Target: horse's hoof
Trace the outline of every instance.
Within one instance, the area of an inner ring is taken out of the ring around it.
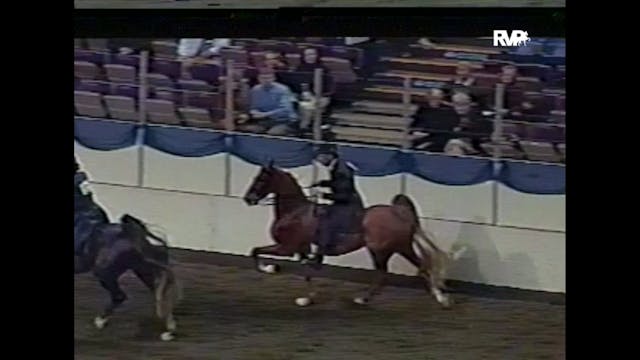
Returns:
[[[369,301],[365,298],[361,297],[356,297],[358,298],[354,298],[353,301],[355,304],[362,305],[367,305]]]
[[[97,316],[94,320],[94,325],[99,329],[103,329],[106,325],[108,321],[108,319],[107,318],[103,318],[99,316]]]
[[[265,273],[269,274],[273,274],[277,272],[278,272],[279,268],[278,265],[272,264],[268,264],[270,265],[261,265],[259,268],[259,270]]]
[[[175,339],[175,337],[173,334],[173,333],[166,331],[168,332],[164,332],[160,335],[160,339],[163,341],[171,341]]]
[[[440,302],[441,306],[445,309],[449,309],[451,308],[453,304],[453,300],[448,296],[443,296],[443,297]]]
[[[296,298],[295,302],[296,304],[297,305],[301,307],[305,307],[311,304],[312,302],[312,300],[310,298],[306,297],[299,297],[301,298]]]

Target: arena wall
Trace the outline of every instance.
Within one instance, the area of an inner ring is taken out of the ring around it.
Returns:
[[[246,255],[252,247],[271,244],[267,232],[273,210],[269,207],[248,207],[240,199],[259,168],[231,155],[223,154],[194,158],[177,157],[146,147],[133,147],[111,151],[97,151],[86,148],[75,142],[75,152],[82,166],[90,174],[97,199],[114,218],[128,212],[159,226],[167,235],[173,247]],[[434,184],[407,174],[404,180],[405,190],[419,205],[423,223],[435,236],[436,242],[445,249],[464,244],[469,249],[450,271],[450,278],[484,284],[565,293],[565,195],[526,195],[492,182],[469,186],[445,186]],[[403,188],[403,175],[359,178],[358,183],[367,205],[386,203]],[[366,251],[362,250],[352,254],[327,260],[334,265],[368,269],[372,267]],[[413,275],[416,271],[403,259],[396,257],[392,260],[391,269],[395,273]],[[313,176],[313,166],[290,169],[302,184],[309,184]]]

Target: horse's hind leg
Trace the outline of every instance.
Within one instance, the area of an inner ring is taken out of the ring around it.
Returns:
[[[134,268],[133,270],[136,275],[154,294],[156,305],[156,315],[162,322],[163,320],[164,331],[161,335],[161,339],[165,341],[172,340],[174,336],[173,333],[176,329],[177,325],[172,312],[173,308],[173,304],[171,299],[167,298],[166,294],[169,290],[168,288],[170,280],[174,279],[164,278],[169,275],[165,271],[157,272],[155,268],[147,263],[141,263]]]
[[[388,262],[392,254],[391,252],[385,251],[377,251],[369,250],[372,260],[373,260],[376,271],[375,279],[367,291],[367,295],[364,297],[359,297],[354,299],[355,303],[363,305],[368,303],[372,300],[375,295],[379,294],[381,290],[384,286],[387,276],[388,272]]]
[[[417,267],[420,275],[424,280],[425,288],[426,286],[427,291],[434,295],[438,303],[445,307],[450,306],[450,300],[448,296],[442,293],[441,289],[431,280],[431,276],[428,272],[431,266],[431,259],[420,259],[417,255],[412,247],[410,247],[406,250],[399,252],[402,256],[415,266]]]
[[[120,287],[118,283],[118,279],[123,272],[110,272],[99,272],[97,273],[101,286],[109,292],[110,296],[110,302],[105,307],[101,315],[97,316],[94,320],[94,324],[98,329],[102,329],[108,322],[109,318],[120,305],[126,301],[127,297],[123,290]]]

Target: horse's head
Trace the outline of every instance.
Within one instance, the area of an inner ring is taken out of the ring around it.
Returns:
[[[268,165],[261,168],[259,173],[253,180],[244,197],[244,201],[250,206],[257,205],[259,201],[263,199],[270,194],[276,192],[278,187],[277,181],[279,177],[280,170],[274,167],[273,161],[270,161]]]

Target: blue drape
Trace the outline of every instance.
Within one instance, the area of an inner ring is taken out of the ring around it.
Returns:
[[[189,157],[197,157],[213,155],[226,151],[250,163],[257,165],[266,165],[271,159],[278,167],[289,168],[310,165],[314,155],[313,146],[310,142],[285,139],[267,138],[249,135],[238,135],[228,136],[219,132],[158,126],[146,126],[141,128],[134,124],[82,118],[75,118],[75,139],[85,147],[104,151],[120,149],[135,145],[138,137],[138,142],[158,150],[178,156]],[[341,145],[337,149],[343,159],[352,163],[358,168],[357,176],[384,176],[406,172],[434,183],[455,186],[479,184],[491,180],[496,180],[515,190],[532,194],[565,194],[565,166],[505,161],[496,175],[493,170],[493,162],[489,159],[454,157],[439,154],[407,153],[397,150],[368,148],[364,147]]]
[[[487,159],[463,158],[432,154],[422,154],[414,153],[409,160],[410,173],[426,180],[436,183],[446,185],[472,185],[481,183],[493,179],[493,171],[492,162]]]
[[[306,165],[310,165],[313,157],[313,150],[312,146],[309,142],[271,138],[263,138],[254,136],[234,135],[231,142],[230,152],[248,162],[257,165],[265,165],[272,159],[276,166],[284,168],[292,168]]]
[[[511,188],[522,192],[534,194],[565,194],[565,166],[537,164],[517,162],[504,162],[498,176],[498,180],[507,186]]]
[[[224,134],[210,131],[175,128],[155,126],[149,126],[146,131],[144,144],[158,150],[178,156],[189,157],[200,157],[213,155],[224,151]]]
[[[358,176],[385,176],[403,172],[403,162],[401,158],[403,154],[397,150],[381,149],[347,146],[342,145],[338,147],[338,151],[342,159],[350,162],[358,168],[357,173]]]
[[[96,150],[108,151],[126,148],[134,145],[136,141],[136,125],[134,124],[105,121],[79,118],[75,118],[75,123],[74,136],[76,141],[88,148]]]

